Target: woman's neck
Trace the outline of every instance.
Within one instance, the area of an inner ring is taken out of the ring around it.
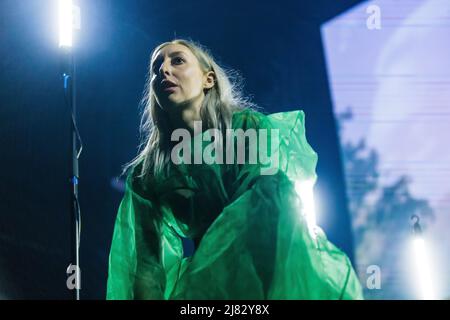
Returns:
[[[203,101],[197,101],[197,103],[191,103],[187,106],[178,106],[172,109],[174,112],[169,112],[169,116],[171,124],[173,129],[182,128],[186,129],[193,133],[194,129],[194,121],[201,121],[201,117],[200,113],[201,103]]]

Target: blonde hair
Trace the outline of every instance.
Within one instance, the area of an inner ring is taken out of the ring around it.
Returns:
[[[206,92],[200,110],[201,120],[208,129],[216,128],[222,132],[231,127],[232,116],[235,111],[246,109],[254,109],[258,107],[242,94],[242,79],[237,71],[226,69],[218,65],[207,48],[191,40],[176,39],[171,41],[160,44],[152,51],[146,83],[141,104],[144,108],[140,125],[141,142],[138,148],[138,155],[131,161],[124,166],[122,174],[135,167],[141,165],[139,177],[143,177],[150,173],[156,176],[165,170],[170,159],[170,152],[169,148],[170,138],[168,115],[157,103],[151,83],[154,72],[152,66],[156,54],[164,47],[171,44],[178,44],[183,45],[190,49],[199,62],[200,67],[204,73],[212,70],[215,74],[215,85]]]

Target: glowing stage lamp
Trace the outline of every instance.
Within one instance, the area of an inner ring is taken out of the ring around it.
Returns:
[[[317,225],[316,224],[316,213],[314,197],[314,188],[315,180],[307,180],[303,181],[295,181],[295,189],[301,201],[304,215],[307,222],[310,233],[315,239],[316,234],[315,230]]]
[[[73,37],[73,25],[74,21],[73,10],[73,0],[59,0],[59,46],[68,48],[72,47]]]
[[[413,226],[414,235],[412,241],[412,249],[414,268],[414,282],[416,285],[416,289],[420,298],[424,300],[430,300],[437,299],[433,279],[433,275],[431,266],[432,262],[428,253],[430,249],[427,246],[422,234],[422,229],[419,223],[419,217],[415,215],[411,218],[416,220]]]
[[[420,298],[424,300],[431,300],[436,299],[435,293],[434,291],[431,267],[431,262],[427,253],[426,243],[423,238],[419,237],[415,237],[413,240],[413,249],[415,269],[415,281]]]

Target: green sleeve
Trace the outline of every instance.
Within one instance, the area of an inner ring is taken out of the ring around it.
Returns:
[[[109,268],[107,284],[107,299],[163,299],[165,276],[160,262],[159,251],[160,241],[158,220],[155,216],[155,209],[152,203],[133,190],[133,184],[132,174],[128,174],[125,193],[119,207],[115,224],[109,259]]]

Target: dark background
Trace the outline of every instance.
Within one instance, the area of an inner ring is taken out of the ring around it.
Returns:
[[[319,25],[361,1],[198,1],[80,0],[76,2],[81,8],[81,30],[76,33],[74,42],[77,70],[77,90],[78,124],[85,147],[80,162],[80,196],[82,219],[81,255],[82,299],[104,299],[106,285],[109,250],[115,216],[122,194],[112,186],[113,179],[119,175],[121,166],[136,154],[139,139],[138,130],[140,116],[138,106],[143,91],[149,55],[154,46],[177,37],[194,39],[209,48],[220,64],[240,71],[245,80],[245,93],[268,112],[302,109],[306,112],[307,139],[319,155],[317,194],[320,199],[319,225],[325,230],[330,240],[353,258],[352,237],[335,120],[333,114]],[[64,103],[60,70],[61,53],[58,47],[58,30],[57,1],[39,0],[0,0],[0,144],[0,299],[71,299],[71,293],[66,287],[66,269],[70,262],[70,118]]]

